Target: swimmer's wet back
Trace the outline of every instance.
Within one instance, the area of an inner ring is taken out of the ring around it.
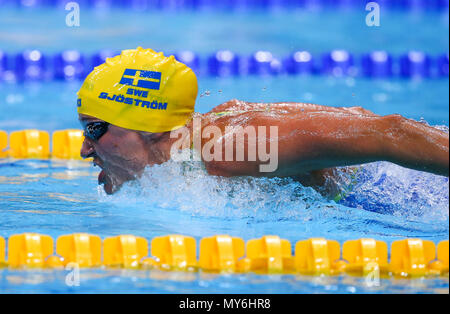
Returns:
[[[105,63],[95,68],[85,80],[78,94],[78,113],[95,117],[123,128],[154,133],[171,131],[184,126],[194,112],[194,108],[198,90],[196,75],[190,68],[176,60],[174,56],[165,57],[162,52],[157,53],[151,49],[144,49],[140,47],[136,49],[122,51],[121,55],[107,59]]]

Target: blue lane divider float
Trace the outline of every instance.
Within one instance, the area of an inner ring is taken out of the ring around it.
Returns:
[[[431,62],[431,58],[427,55],[421,52],[416,51],[412,51],[407,54],[401,57],[400,62],[401,71],[401,75],[405,77],[430,77]]]
[[[247,61],[249,62],[247,68],[249,74],[258,75],[275,75],[281,73],[282,69],[282,65],[280,61],[273,56],[271,52],[265,51],[258,51],[250,56]]]
[[[220,11],[227,10],[239,11],[246,10],[262,10],[266,11],[300,9],[320,9],[324,8],[339,9],[360,9],[364,7],[367,2],[377,2],[384,8],[398,10],[447,10],[449,7],[449,0],[219,0],[114,0],[76,0],[82,8],[104,9],[108,9],[113,7],[140,10],[216,10]],[[62,7],[72,0],[0,0],[0,4],[8,4],[24,8],[43,6],[52,7]]]
[[[355,63],[353,55],[348,52],[344,50],[335,50],[327,53],[322,56],[321,73],[337,76],[351,75],[355,75],[356,73]]]
[[[55,56],[54,61],[54,75],[56,79],[64,79],[68,80],[76,78],[77,79],[83,79],[86,75],[85,63],[84,58],[78,51],[74,50],[69,50],[61,53]]]
[[[223,77],[230,76],[238,75],[240,71],[240,67],[239,63],[240,57],[231,51],[227,50],[222,50],[224,51],[219,51],[209,57],[207,66],[209,71],[210,75]]]
[[[410,51],[404,54],[394,56],[385,51],[375,51],[360,55],[353,54],[344,50],[334,50],[326,53],[314,55],[307,51],[297,51],[285,56],[276,56],[268,51],[258,51],[249,55],[240,55],[228,50],[221,50],[208,55],[199,55],[191,51],[182,51],[174,53],[176,59],[190,66],[200,76],[224,77],[253,75],[262,76],[289,75],[309,75],[348,76],[374,78],[446,78],[449,74],[449,54],[430,55],[419,51]],[[9,55],[0,50],[0,82],[42,81],[53,80],[82,80],[96,66],[105,62],[106,58],[115,56],[120,52],[108,50],[98,52],[92,55],[83,54],[75,50],[67,50],[54,55],[48,55],[38,50],[27,50],[20,53]]]
[[[7,57],[4,52],[3,53],[0,49],[0,73],[1,73],[6,70],[7,64]]]
[[[362,65],[363,75],[369,77],[389,77],[393,76],[393,59],[391,55],[384,51],[376,51],[371,53],[364,55],[362,59]]]
[[[48,78],[47,64],[48,62],[47,58],[38,50],[27,50],[17,55],[16,54],[15,63],[15,71],[14,71],[17,76],[18,80],[43,80]]]
[[[438,71],[440,76],[449,76],[449,54],[447,53],[448,54],[444,54],[439,57],[438,58],[437,63],[438,61]]]
[[[174,54],[176,59],[181,62],[182,62],[192,69],[195,73],[199,73],[200,69],[200,60],[198,55],[191,51],[181,51]]]
[[[107,50],[103,50],[96,53],[92,56],[91,63],[92,68],[97,66],[100,65],[105,62],[107,58],[110,58],[120,54],[120,51]]]
[[[310,74],[314,73],[314,60],[312,54],[307,51],[298,51],[291,54],[291,55],[284,59],[284,65],[285,71],[289,74]]]

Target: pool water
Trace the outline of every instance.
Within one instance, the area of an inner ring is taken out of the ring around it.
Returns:
[[[394,54],[400,54],[412,50],[420,50],[430,53],[444,53],[448,51],[449,37],[449,20],[448,11],[438,12],[428,12],[420,11],[408,13],[380,9],[380,27],[368,27],[365,23],[367,12],[361,0],[361,8],[349,11],[329,10],[316,11],[294,10],[270,13],[258,12],[171,12],[161,11],[137,12],[130,10],[91,10],[80,7],[80,27],[68,27],[64,24],[67,12],[63,9],[49,10],[40,8],[28,10],[5,8],[0,9],[0,42],[3,50],[16,52],[32,48],[54,53],[67,49],[75,49],[91,53],[101,49],[123,50],[141,46],[169,52],[184,50],[191,50],[198,53],[211,53],[217,50],[229,49],[237,53],[248,54],[260,50],[268,50],[275,54],[283,54],[302,49],[320,53],[335,49],[346,49],[353,53],[362,53],[375,50],[386,50]]]
[[[98,168],[84,162],[25,160],[0,160],[0,234],[4,237],[24,232],[38,232],[56,238],[61,235],[84,231],[104,237],[130,233],[147,238],[176,233],[200,238],[218,234],[227,234],[248,240],[272,233],[294,242],[313,237],[323,237],[340,241],[368,237],[390,242],[408,237],[418,237],[437,242],[449,238],[449,178],[417,172],[384,162],[365,165],[359,181],[347,199],[339,204],[324,198],[317,191],[288,179],[241,178],[233,179],[210,177],[195,163],[192,170],[182,175],[182,166],[174,161],[149,168],[141,180],[127,184],[115,196],[107,196],[97,185]],[[409,14],[398,12],[386,13],[384,25],[376,31],[363,25],[365,12],[293,12],[280,16],[276,14],[242,13],[237,16],[209,12],[200,14],[159,12],[149,15],[126,12],[98,13],[87,11],[79,29],[71,29],[61,25],[65,12],[45,9],[23,11],[9,9],[0,11],[0,49],[12,53],[33,47],[52,53],[73,47],[88,54],[100,49],[134,48],[139,45],[169,51],[190,49],[204,55],[224,48],[245,54],[263,48],[283,55],[301,47],[317,53],[340,47],[358,53],[383,48],[397,55],[416,48],[434,55],[448,51],[448,13]],[[24,271],[0,269],[0,293],[27,292],[83,292],[229,293],[448,293],[448,278],[407,280],[382,280],[380,287],[368,287],[363,279],[348,276],[328,277],[195,274],[118,270],[82,270],[80,286],[68,286],[65,281],[68,271]],[[449,78],[417,80],[390,79],[374,80],[358,77],[294,76],[282,75],[271,77],[200,78],[197,111],[206,112],[216,105],[233,98],[251,101],[303,101],[335,106],[362,106],[380,115],[396,113],[448,130]],[[75,94],[82,83],[49,81],[29,83],[0,83],[0,129],[7,131],[34,128],[50,131],[79,127],[76,115]]]

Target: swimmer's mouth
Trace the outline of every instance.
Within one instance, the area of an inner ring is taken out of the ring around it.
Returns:
[[[110,195],[114,193],[114,186],[110,176],[108,176],[103,168],[103,163],[97,158],[96,157],[98,156],[94,156],[93,164],[96,166],[100,167],[102,169],[98,176],[98,184],[103,186],[104,189],[107,194]]]
[[[97,166],[102,169],[100,173],[98,178],[98,182],[99,184],[104,183],[104,181],[106,174],[103,167],[103,164],[99,159],[95,158],[94,157],[93,164],[95,168]]]
[[[94,166],[98,166],[102,169],[99,174],[98,177],[98,183],[99,185],[103,185],[105,192],[109,195],[116,193],[121,187],[126,180],[122,180],[121,177],[116,175],[108,169],[107,171],[104,166],[105,166],[103,161],[96,155],[92,154],[93,155],[88,157],[93,157],[93,162]]]
[[[103,187],[106,193],[109,195],[113,194],[117,189],[113,183],[110,177],[110,175],[109,177],[103,169],[99,174],[98,177],[98,184],[101,185],[103,184]]]
[[[101,171],[98,176],[98,183],[99,185],[104,184],[105,184],[106,178],[106,174],[104,170],[101,170]]]

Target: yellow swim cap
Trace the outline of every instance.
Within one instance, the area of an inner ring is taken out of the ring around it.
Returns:
[[[197,79],[193,71],[185,65],[175,60],[174,56],[165,57],[162,52],[157,53],[151,49],[144,49],[140,47],[136,49],[122,51],[121,55],[106,59],[105,63],[95,68],[87,77],[78,93],[78,113],[93,116],[117,126],[129,129],[156,133],[174,130],[185,125],[194,112],[194,108],[198,90]]]

